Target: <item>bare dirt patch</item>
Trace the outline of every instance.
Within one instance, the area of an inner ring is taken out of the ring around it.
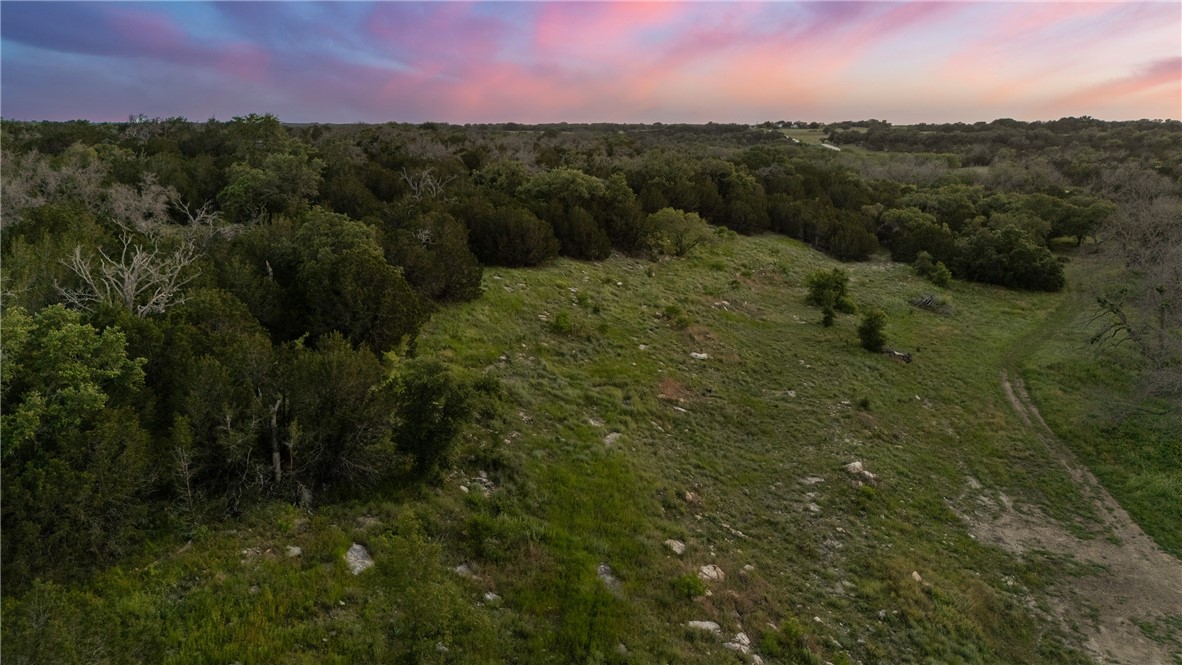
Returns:
[[[1083,573],[1057,589],[1055,596],[1050,599],[1052,610],[1065,627],[1078,627],[1085,637],[1082,645],[1098,662],[1134,665],[1172,665],[1179,662],[1176,640],[1154,641],[1142,627],[1148,627],[1159,635],[1170,635],[1170,621],[1182,613],[1182,562],[1160,549],[1052,432],[1029,397],[1020,378],[1011,381],[1003,369],[1000,382],[1007,397],[1024,422],[1038,430],[1049,451],[1067,471],[1085,497],[1092,501],[1102,521],[1102,535],[1083,539],[1033,506],[1019,504],[1000,492],[991,498],[976,480],[970,480],[965,496],[974,495],[975,507],[965,518],[977,539],[1021,555],[1038,550],[1072,559],[1082,566]]]

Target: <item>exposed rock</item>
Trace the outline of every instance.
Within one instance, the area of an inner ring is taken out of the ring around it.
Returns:
[[[818,504],[814,503],[810,503],[806,506],[808,510],[813,513],[820,513],[822,509]]]
[[[690,354],[691,358],[698,360],[704,360],[709,359],[709,355],[705,353],[691,352]]]
[[[619,579],[615,577],[613,572],[609,565],[601,563],[597,568],[597,576],[610,591],[618,594],[620,591],[620,583]]]
[[[357,518],[357,522],[363,529],[379,525],[381,524],[380,520],[374,516],[364,515]]]
[[[695,504],[699,502],[700,498],[697,494],[691,491],[686,491],[684,494],[684,501],[688,504]]]
[[[923,582],[923,578],[922,577],[917,571],[913,571],[911,575],[912,579],[916,582],[918,583],[922,583]]]
[[[844,467],[846,471],[858,481],[862,481],[867,483],[874,484],[877,480],[877,475],[865,469],[862,461],[855,461],[848,464]]]
[[[743,566],[743,571],[747,572],[751,572],[755,570],[755,566],[751,564],[747,564]]]
[[[686,547],[684,542],[674,539],[668,539],[664,541],[664,545],[670,549],[674,553],[679,556],[684,554]]]
[[[725,580],[725,574],[721,568],[713,564],[709,564],[701,567],[698,574],[701,579],[708,582],[715,581],[720,582]]]
[[[494,592],[488,591],[483,596],[484,601],[488,603],[494,603],[500,600],[500,596]]]
[[[720,634],[721,628],[716,622],[710,621],[693,620],[684,624],[689,628],[711,632],[715,634]]]
[[[291,558],[302,557],[302,548],[295,546],[290,545],[286,547],[286,555]]]
[[[824,478],[816,476],[809,476],[799,480],[800,484],[808,486],[824,482]]]
[[[354,575],[357,575],[376,564],[365,547],[357,543],[353,543],[345,555],[345,560],[351,571]]]
[[[613,445],[622,435],[618,432],[613,432],[606,435],[603,440],[604,445],[609,446]]]
[[[751,653],[750,640],[744,632],[738,632],[731,640],[723,645],[727,648],[745,654]]]
[[[753,665],[763,665],[764,661],[758,654],[752,654],[752,661],[751,661]]]
[[[467,563],[461,563],[452,570],[459,575],[465,577],[473,577],[474,573]]]
[[[437,642],[435,646],[435,650],[439,653],[444,654],[448,653],[449,649],[441,642]]]

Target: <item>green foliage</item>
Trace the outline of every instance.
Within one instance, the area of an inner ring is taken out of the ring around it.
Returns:
[[[143,382],[142,361],[127,358],[125,336],[115,327],[100,332],[83,322],[77,313],[56,305],[32,315],[17,307],[5,310],[2,322],[3,366],[2,370],[3,432],[3,567],[6,583],[18,586],[32,575],[68,576],[86,571],[120,553],[135,539],[146,515],[146,499],[155,482],[148,437],[131,407]]]
[[[1014,288],[1047,291],[1059,291],[1065,284],[1063,268],[1047,248],[1038,244],[1016,227],[1008,226],[1000,230],[982,228],[957,240],[957,256],[953,265],[954,274],[969,279]]]
[[[839,268],[834,268],[828,271],[823,270],[810,273],[806,279],[806,284],[808,291],[806,302],[826,310],[833,310],[845,313],[852,313],[856,312],[856,306],[848,293],[849,278],[847,272]]]
[[[884,331],[886,320],[885,312],[877,307],[864,313],[857,330],[861,345],[865,349],[872,352],[881,352],[885,343],[885,336]]]
[[[447,466],[450,452],[461,429],[472,417],[472,388],[471,383],[441,362],[433,359],[411,359],[402,364],[395,379],[395,393],[398,421],[394,439],[398,449],[412,457],[416,473],[421,477],[434,475]]]
[[[309,313],[307,331],[315,337],[337,330],[355,344],[368,344],[377,352],[386,351],[413,338],[426,317],[426,307],[407,282],[400,270],[387,262],[371,228],[341,215],[316,209],[308,214],[295,236],[300,258],[298,277],[303,301]]]
[[[452,301],[470,300],[479,296],[483,269],[476,257],[469,249],[467,229],[446,213],[427,213],[405,227],[384,235],[383,239],[387,257],[391,263],[401,267],[407,280],[423,298]]]
[[[941,287],[947,287],[952,279],[951,271],[940,261],[933,262],[932,256],[925,251],[920,251],[912,264],[912,268],[917,275],[926,279],[935,285]]]
[[[687,600],[693,600],[702,596],[706,593],[707,589],[705,582],[696,575],[691,572],[676,579],[673,584],[674,593],[678,596]]]
[[[947,225],[938,223],[934,216],[913,207],[911,208],[886,210],[880,218],[880,231],[887,240],[893,260],[908,263],[915,261],[920,252],[926,252],[937,260],[948,261],[954,256],[954,236]]]
[[[669,256],[684,256],[698,246],[711,238],[712,233],[705,221],[695,213],[689,213],[671,208],[665,208],[647,216],[644,226],[644,244],[652,257]]]
[[[553,205],[547,215],[553,227],[554,232],[560,243],[560,251],[563,255],[586,260],[602,260],[611,254],[611,244],[607,235],[588,211],[578,206],[565,213]]]
[[[279,431],[266,433],[278,439],[281,477],[290,475],[290,484],[280,490],[290,491],[292,482],[312,488],[343,487],[354,489],[367,486],[390,472],[394,465],[394,447],[391,441],[397,418],[396,410],[402,402],[393,387],[383,385],[385,370],[377,357],[367,347],[353,348],[340,334],[332,333],[320,339],[314,350],[298,345],[291,350],[282,379],[281,419],[276,423]],[[428,427],[422,436],[430,436],[430,416],[428,412],[422,416],[425,420],[414,425]],[[415,404],[429,411],[430,406]],[[286,496],[297,497],[295,490]],[[270,460],[271,449],[264,458]]]
[[[469,231],[470,247],[479,260],[487,264],[519,267],[538,265],[558,255],[559,243],[550,224],[540,219],[526,208],[515,206],[495,207],[483,200],[475,200],[459,213]]]

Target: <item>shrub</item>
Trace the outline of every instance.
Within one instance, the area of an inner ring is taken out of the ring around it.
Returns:
[[[395,435],[395,442],[399,450],[412,456],[416,473],[421,476],[433,475],[446,465],[446,460],[462,427],[472,418],[472,388],[469,382],[458,376],[443,363],[432,359],[416,359],[405,362],[396,380],[397,411],[399,420]]]
[[[555,206],[548,215],[560,244],[560,251],[563,255],[578,259],[593,260],[603,260],[611,254],[611,244],[609,238],[590,213],[580,207],[575,207],[568,213],[563,213]]]
[[[692,574],[686,574],[676,580],[673,584],[673,588],[677,595],[690,600],[703,596],[707,589],[705,582],[696,575]]]
[[[885,326],[885,313],[880,309],[875,308],[865,313],[857,330],[863,348],[874,353],[881,352],[885,342],[885,338],[883,330]]]
[[[557,255],[559,250],[559,242],[550,224],[540,219],[532,212],[525,208],[509,206],[495,208],[486,202],[478,202],[459,213],[469,230],[469,243],[472,251],[484,264],[518,267],[535,266]]]
[[[849,279],[847,273],[838,267],[830,271],[818,271],[809,275],[806,280],[806,284],[809,290],[806,300],[809,304],[846,313],[852,313],[856,312],[856,306],[848,295],[848,285]]]
[[[935,285],[941,287],[946,287],[950,282],[952,277],[951,272],[942,261],[937,261],[933,262],[932,256],[926,251],[919,251],[912,266],[916,274],[926,279]]]

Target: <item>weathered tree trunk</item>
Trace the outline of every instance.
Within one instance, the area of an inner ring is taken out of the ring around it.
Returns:
[[[272,459],[274,478],[277,485],[282,478],[281,458],[278,425],[278,412],[282,402],[282,398],[279,398],[271,409],[271,422],[270,431],[271,437]]]

